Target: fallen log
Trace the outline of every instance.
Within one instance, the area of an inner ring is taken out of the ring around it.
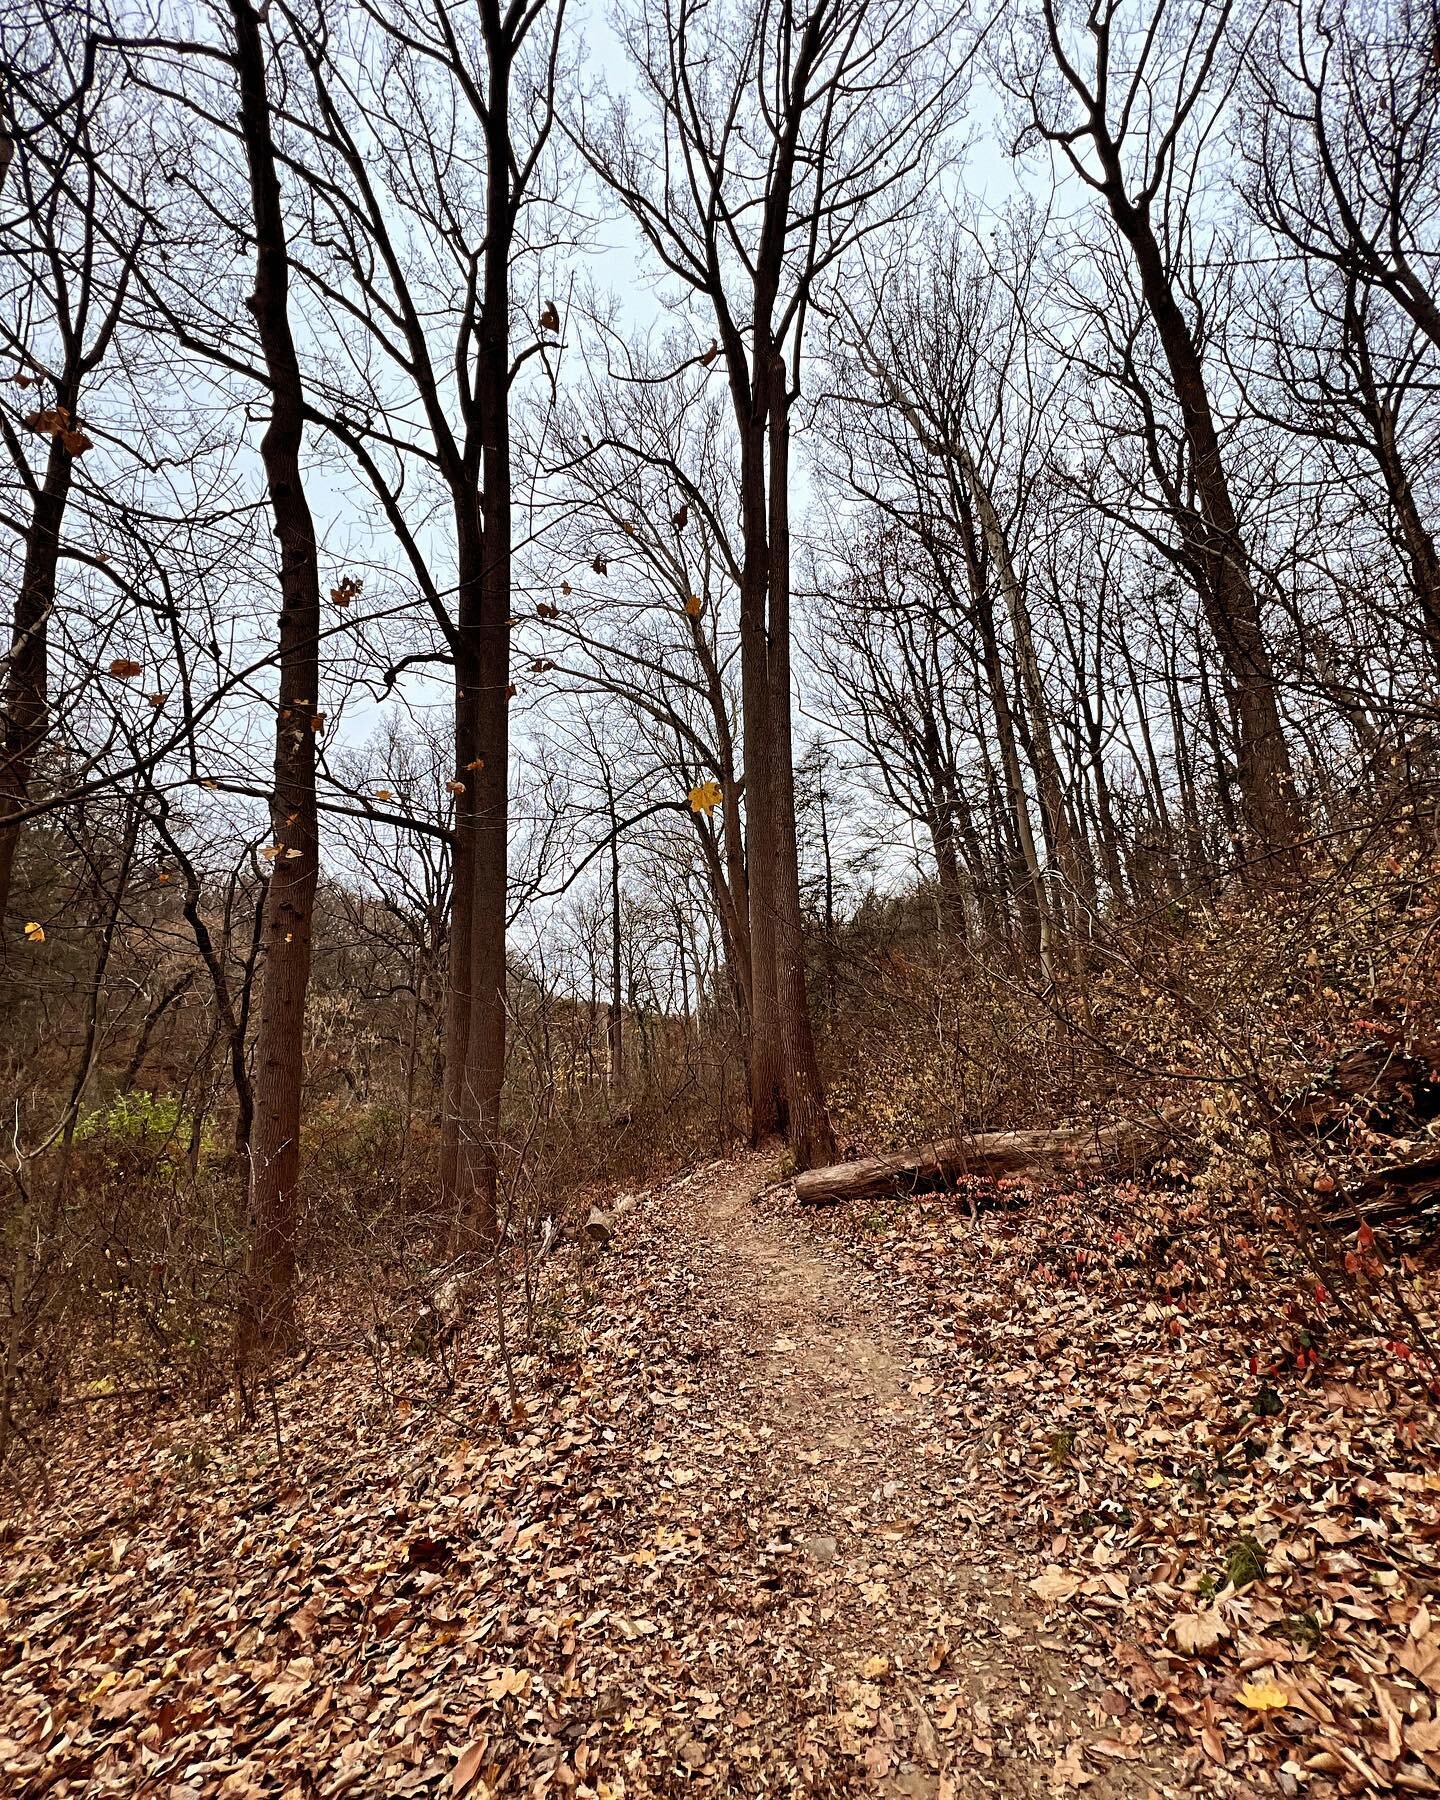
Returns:
[[[803,1206],[818,1206],[943,1190],[966,1176],[1039,1175],[1135,1164],[1156,1153],[1169,1131],[1169,1120],[1161,1114],[1146,1122],[1126,1121],[1111,1126],[993,1132],[948,1138],[892,1155],[851,1161],[801,1173],[795,1181],[796,1199]]]
[[[1362,1224],[1384,1231],[1413,1249],[1428,1249],[1440,1234],[1440,1155],[1431,1150],[1373,1171],[1350,1189],[1339,1189],[1321,1202],[1317,1209],[1324,1224],[1335,1233],[1345,1236]]]

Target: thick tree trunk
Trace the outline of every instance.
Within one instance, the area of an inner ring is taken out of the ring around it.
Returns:
[[[622,981],[622,927],[618,821],[615,808],[613,792],[609,789],[607,776],[607,794],[611,832],[610,927],[610,992],[607,1023],[608,1077],[611,1090],[617,1092],[622,1088],[624,1079],[624,1011]]]
[[[480,446],[477,460],[472,429],[462,464],[449,473],[457,530],[458,586],[455,639],[456,765],[453,780],[457,797],[440,1179],[461,1248],[493,1241],[498,1232],[500,1128],[507,1037],[506,940],[508,916],[509,632],[512,567],[512,497],[509,413],[509,261],[514,229],[509,105],[515,19],[503,17],[496,0],[482,0],[479,12],[488,65],[485,111],[487,228],[471,404]]]
[[[449,1216],[458,1225],[467,1205],[461,1191],[461,1146],[467,1112],[466,1060],[472,1012],[475,878],[478,828],[474,767],[479,755],[477,704],[481,676],[472,620],[479,608],[480,530],[463,490],[455,495],[459,577],[454,650],[455,834],[452,855],[452,884],[447,949],[447,982],[439,1169],[440,1191]]]
[[[935,861],[942,927],[947,933],[963,939],[968,936],[970,924],[968,886],[962,878],[955,823],[950,807],[938,798],[931,808],[926,820]]]
[[[767,609],[769,580],[765,466],[765,428],[763,414],[759,422],[746,421],[742,437],[741,472],[744,561],[741,585],[741,670],[749,929],[751,956],[751,1023],[749,1067],[752,1141],[757,1143],[788,1128],[777,980],[777,880]]]
[[[480,767],[457,776],[473,786],[476,827],[473,912],[471,1014],[465,1052],[465,1102],[460,1178],[470,1239],[486,1244],[497,1237],[501,1114],[507,1043],[506,943],[508,916],[508,796],[510,681],[509,626],[512,572],[512,483],[509,408],[509,263],[514,224],[511,189],[510,94],[512,50],[497,0],[484,0],[480,13],[489,66],[486,114],[487,230],[475,376],[475,399],[483,451],[482,562],[477,629],[478,677],[476,712]]]
[[[272,804],[272,871],[265,898],[262,930],[265,955],[255,1053],[254,1118],[250,1144],[249,1237],[238,1341],[241,1357],[294,1343],[295,1236],[305,1019],[318,862],[314,717],[318,706],[320,607],[316,538],[301,476],[304,406],[302,381],[288,316],[289,263],[269,106],[260,22],[247,0],[230,0],[240,98],[239,124],[249,167],[256,246],[255,292],[248,304],[256,322],[270,391],[271,417],[260,447],[280,551],[279,681]]]

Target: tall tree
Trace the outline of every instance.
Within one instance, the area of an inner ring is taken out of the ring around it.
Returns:
[[[1213,129],[1234,78],[1231,0],[1149,0],[1135,17],[1129,0],[1102,0],[1085,10],[1044,0],[1037,30],[1015,36],[1003,77],[1024,99],[1031,132],[1060,150],[1077,177],[1100,196],[1116,233],[1129,253],[1182,422],[1194,499],[1177,502],[1175,524],[1215,642],[1237,723],[1240,794],[1250,835],[1262,847],[1281,849],[1298,838],[1303,821],[1282,720],[1278,678],[1266,638],[1250,554],[1228,476],[1202,348],[1204,321],[1187,268],[1186,210],[1195,175],[1197,147]]]
[[[0,933],[8,907],[21,824],[8,822],[26,809],[37,758],[49,734],[52,627],[67,515],[82,457],[94,447],[84,416],[92,383],[111,352],[145,234],[142,222],[118,210],[107,169],[117,149],[108,93],[84,79],[84,22],[49,13],[14,49],[0,94],[0,122],[6,130],[9,187],[0,233],[7,269],[0,339],[16,359],[11,404],[0,410],[0,428],[16,477],[20,566],[11,619],[0,716]]]
[[[279,552],[280,610],[270,878],[261,925],[264,956],[254,1057],[254,1114],[249,1147],[249,1230],[239,1340],[242,1357],[294,1342],[295,1231],[303,1089],[306,1009],[319,855],[315,744],[319,703],[321,616],[317,542],[301,466],[305,421],[305,394],[290,316],[290,264],[260,13],[246,0],[229,0],[240,135],[248,170],[253,228],[255,284],[247,305],[254,318],[267,382],[270,416],[260,447]]]
[[[511,389],[521,366],[554,348],[561,319],[550,301],[512,354],[514,265],[532,247],[520,230],[524,210],[543,203],[565,18],[565,0],[479,0],[470,14],[433,0],[397,0],[350,20],[290,15],[309,78],[309,96],[297,110],[312,243],[302,270],[337,337],[353,346],[349,378],[312,397],[312,413],[348,451],[373,490],[441,641],[436,659],[452,664],[455,708],[454,846],[441,1176],[463,1239],[484,1241],[495,1234],[507,1019],[505,955],[509,822],[512,585],[514,552]],[[437,480],[450,514],[449,532],[437,535],[412,510],[410,489]],[[412,126],[418,105],[446,141],[434,167],[416,172]]]
[[[791,414],[801,388],[806,323],[819,285],[866,233],[911,204],[916,179],[934,155],[938,119],[956,91],[955,63],[941,55],[928,13],[888,0],[782,0],[778,6],[668,0],[625,21],[626,44],[657,135],[651,138],[629,107],[615,107],[598,123],[582,118],[574,129],[590,162],[624,204],[664,269],[687,285],[710,311],[717,361],[728,384],[738,440],[741,530],[740,633],[753,1004],[750,1076],[753,1132],[757,1138],[783,1126],[800,1167],[834,1154],[806,991],[796,840],[792,737],[790,510]]]

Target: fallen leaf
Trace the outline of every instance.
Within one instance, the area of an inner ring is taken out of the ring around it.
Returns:
[[[477,1740],[463,1752],[452,1770],[450,1789],[453,1796],[459,1796],[473,1792],[478,1800],[489,1800],[490,1788],[478,1775],[487,1749],[486,1740]]]
[[[1054,1564],[1049,1564],[1042,1575],[1031,1580],[1029,1586],[1036,1595],[1048,1605],[1062,1604],[1070,1599],[1080,1590],[1081,1580]]]
[[[1262,1712],[1283,1709],[1291,1704],[1290,1697],[1284,1689],[1272,1681],[1247,1682],[1237,1691],[1236,1698],[1240,1704],[1251,1710]]]
[[[1221,1618],[1215,1612],[1197,1612],[1177,1616],[1172,1623],[1171,1630],[1175,1641],[1181,1650],[1190,1655],[1203,1655],[1229,1636],[1229,1631]]]

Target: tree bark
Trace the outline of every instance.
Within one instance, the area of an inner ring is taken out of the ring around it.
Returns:
[[[1303,823],[1280,714],[1278,685],[1264,635],[1245,542],[1235,512],[1198,346],[1176,299],[1149,213],[1126,198],[1116,150],[1101,144],[1107,178],[1103,189],[1114,223],[1134,255],[1143,295],[1165,357],[1188,445],[1198,510],[1180,523],[1201,576],[1199,591],[1236,709],[1241,810],[1250,834],[1264,848],[1281,851],[1298,839]]]
[[[468,941],[468,953],[452,949],[468,991],[468,1016],[463,1026],[455,1015],[465,1003],[465,990],[451,1002],[455,1036],[447,1045],[447,1086],[455,1087],[450,1066],[460,1066],[454,1132],[459,1235],[464,1243],[492,1243],[498,1232],[501,1109],[507,1046],[506,939],[508,918],[509,628],[512,570],[512,483],[509,408],[509,265],[515,222],[510,124],[511,80],[518,13],[503,14],[497,0],[482,0],[479,11],[489,68],[484,115],[487,214],[473,396],[482,454],[479,540],[466,560],[478,553],[478,580],[466,580],[460,598],[459,636],[463,643],[466,683],[463,727],[457,713],[457,751],[470,750],[454,776],[463,787],[460,810],[468,902],[460,898],[460,860],[457,854],[454,938]]]
[[[442,1197],[457,1228],[467,1208],[461,1185],[461,1143],[467,1127],[467,1053],[473,1006],[474,909],[478,827],[474,767],[479,755],[477,699],[480,682],[477,647],[471,622],[479,608],[480,529],[476,509],[462,487],[455,495],[458,575],[454,640],[454,727],[456,802],[448,944],[444,1064],[439,1175]]]
[[[894,1155],[842,1163],[801,1174],[795,1182],[798,1203],[812,1206],[927,1192],[950,1187],[963,1177],[995,1178],[1002,1175],[1063,1173],[1134,1163],[1159,1148],[1168,1130],[1163,1117],[1151,1122],[1126,1122],[1103,1128],[1006,1131],[942,1139]]]
[[[771,729],[767,607],[769,581],[765,467],[765,421],[742,420],[741,489],[744,554],[740,602],[742,725],[745,780],[745,825],[751,966],[750,1092],[752,1142],[757,1143],[788,1128],[780,1028],[776,949],[777,922],[775,898],[777,882],[773,785],[774,749]]]
[[[624,1000],[622,984],[622,926],[618,820],[607,770],[607,797],[611,830],[610,918],[611,941],[610,970],[610,994],[607,1023],[608,1079],[612,1092],[618,1092],[624,1084]]]
[[[1440,674],[1440,552],[1422,517],[1410,476],[1400,450],[1396,407],[1382,397],[1371,352],[1366,322],[1353,277],[1346,285],[1345,332],[1354,356],[1361,410],[1370,433],[1369,447],[1378,466],[1395,519],[1402,552],[1410,572],[1411,584],[1432,669]]]
[[[789,513],[788,509],[789,403],[783,360],[774,356],[769,396],[769,569],[768,573],[769,733],[773,757],[772,803],[775,828],[776,975],[790,1139],[796,1167],[805,1169],[834,1160],[836,1148],[818,1064],[806,981],[804,935],[799,886],[791,705]]]
[[[48,664],[49,624],[55,602],[61,531],[73,473],[73,459],[58,435],[51,439],[43,482],[36,496],[26,539],[21,579],[15,602],[4,702],[3,747],[0,751],[0,930],[7,912],[21,827],[7,822],[26,804],[35,761],[48,726]],[[63,386],[55,402],[73,416],[75,399],[73,382]]]
[[[989,490],[965,443],[951,446],[957,452],[991,562],[995,568],[1010,621],[1021,688],[1028,717],[1031,756],[1048,850],[1054,856],[1065,892],[1053,911],[1063,917],[1072,910],[1082,890],[1080,857],[1067,814],[1062,777],[1027,604],[1010,554],[1009,541]]]
[[[264,903],[262,933],[265,952],[255,1053],[254,1118],[250,1144],[249,1233],[237,1344],[242,1364],[256,1354],[295,1343],[296,1209],[304,1068],[304,1030],[319,849],[313,723],[318,703],[320,610],[317,547],[300,468],[304,415],[303,385],[288,314],[289,259],[267,89],[260,19],[247,0],[230,0],[239,91],[239,124],[249,169],[255,244],[255,290],[247,304],[255,319],[270,393],[271,417],[260,446],[280,554],[279,679],[272,802],[272,871]]]
[[[1023,865],[1025,879],[1022,888],[1032,908],[1035,946],[1044,977],[1054,979],[1054,929],[1050,904],[1031,821],[1029,800],[1024,783],[1017,727],[999,643],[990,588],[976,535],[971,496],[965,491],[957,496],[957,512],[962,527],[967,577],[971,595],[972,613],[981,641],[985,685],[996,729],[1004,791],[1013,838]]]

